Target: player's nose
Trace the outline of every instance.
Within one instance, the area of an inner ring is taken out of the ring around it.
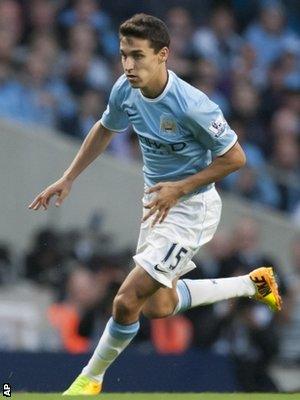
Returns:
[[[132,71],[134,67],[134,63],[132,59],[129,58],[131,57],[127,57],[127,58],[124,63],[124,68],[126,72],[130,72]]]

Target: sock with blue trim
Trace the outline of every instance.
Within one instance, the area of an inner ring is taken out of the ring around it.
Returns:
[[[101,383],[103,381],[103,377],[106,370],[118,356],[129,344],[137,333],[140,325],[138,320],[136,323],[128,325],[123,325],[119,324],[111,317],[107,324],[98,344],[91,358],[86,366],[82,369],[82,374],[87,376],[94,380]]]
[[[202,279],[198,280],[182,279],[177,282],[177,287],[178,303],[173,313],[173,315],[183,312],[188,309],[202,305],[211,304],[223,300],[236,297],[249,297],[255,295],[255,288],[251,280],[248,275],[247,275],[237,277],[216,279]]]

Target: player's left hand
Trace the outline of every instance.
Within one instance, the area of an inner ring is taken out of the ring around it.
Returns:
[[[166,217],[171,207],[175,205],[180,197],[182,196],[182,185],[178,182],[163,182],[155,185],[147,190],[146,193],[157,193],[156,197],[148,204],[144,206],[150,211],[143,217],[142,221],[145,221],[154,214],[156,214],[152,222],[151,226],[154,226],[157,222],[162,223]]]

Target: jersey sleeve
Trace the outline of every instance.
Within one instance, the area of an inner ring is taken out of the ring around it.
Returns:
[[[186,115],[186,120],[187,126],[192,132],[196,140],[200,142],[206,149],[211,150],[213,157],[224,155],[236,143],[238,139],[236,134],[229,126],[223,115],[223,114],[218,105],[213,102],[205,95],[203,100],[202,98],[198,106],[195,106],[189,109]]]
[[[112,131],[116,132],[120,132],[124,131],[128,128],[129,124],[129,120],[127,114],[121,109],[122,99],[122,91],[120,85],[120,77],[112,88],[107,106],[99,122],[106,128]]]

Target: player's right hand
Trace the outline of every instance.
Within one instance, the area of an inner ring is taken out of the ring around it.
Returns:
[[[38,210],[42,207],[47,210],[50,200],[53,196],[57,196],[56,203],[55,201],[55,206],[59,207],[68,195],[71,189],[73,181],[67,178],[63,177],[55,182],[40,193],[27,208],[34,210]]]

